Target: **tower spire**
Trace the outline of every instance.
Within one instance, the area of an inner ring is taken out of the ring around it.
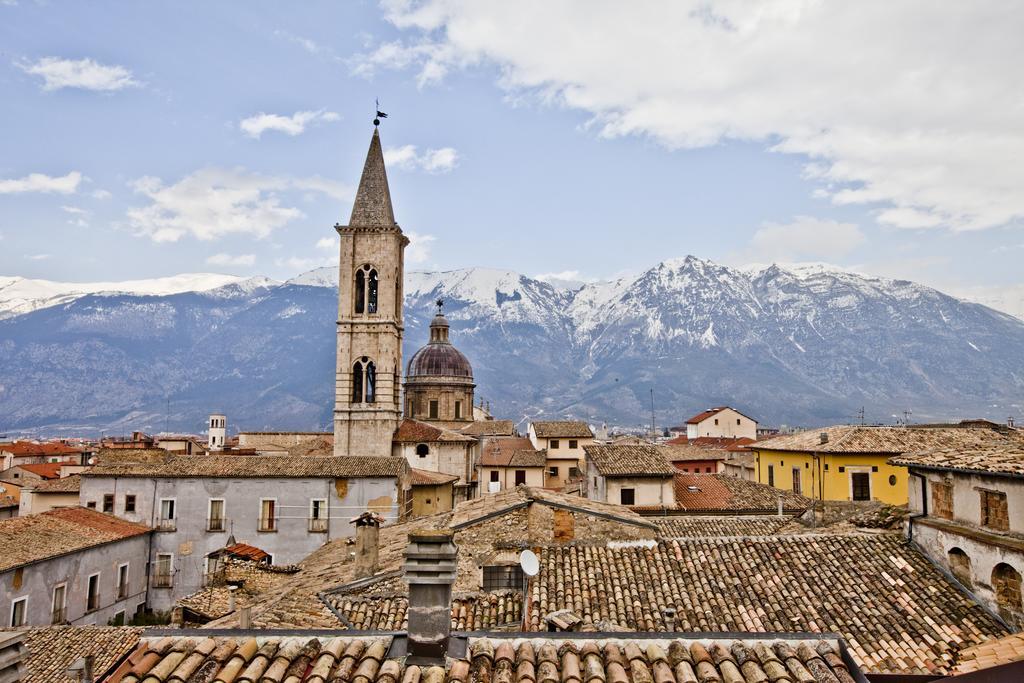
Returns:
[[[375,126],[353,206],[349,223],[350,227],[399,229],[395,221],[378,128]]]

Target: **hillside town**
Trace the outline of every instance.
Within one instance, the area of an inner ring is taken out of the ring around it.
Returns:
[[[187,681],[452,683],[525,681],[570,683],[815,682],[1024,679],[1024,430],[984,420],[890,426],[836,424],[783,433],[759,422],[750,406],[680,407],[680,425],[631,435],[572,418],[518,421],[496,414],[475,394],[474,361],[456,347],[442,299],[437,300],[428,342],[406,361],[402,358],[404,257],[409,238],[397,224],[376,120],[348,224],[335,226],[340,239],[333,431],[235,431],[230,412],[210,412],[203,433],[90,438],[80,434],[0,443],[0,537],[4,545],[0,676],[3,680],[140,682]]]

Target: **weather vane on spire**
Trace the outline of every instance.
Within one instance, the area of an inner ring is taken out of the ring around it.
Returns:
[[[442,298],[438,298],[435,303],[436,303],[437,307],[437,314],[439,315],[443,315],[442,309],[444,304],[444,300]]]
[[[380,111],[379,104],[379,99],[375,99],[375,103],[376,113],[373,123],[375,126],[379,126],[380,122],[380,119],[386,118],[388,117],[387,113]]]

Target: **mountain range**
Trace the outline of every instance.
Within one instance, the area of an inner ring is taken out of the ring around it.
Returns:
[[[662,262],[636,277],[565,288],[509,271],[472,268],[452,271],[406,273],[406,359],[425,341],[436,298],[443,298],[454,342],[473,362],[478,393],[497,415],[514,419],[572,417],[623,427],[650,425],[652,406],[658,428],[671,426],[712,405],[731,404],[765,424],[815,426],[858,419],[861,407],[870,422],[915,421],[1019,415],[1024,385],[1024,321],[909,281],[875,278],[825,267],[766,266],[736,269],[690,256]],[[334,360],[337,272],[324,267],[288,281],[201,274],[126,283],[66,284],[0,277],[0,430],[50,435],[202,430],[208,412],[225,411],[234,429],[330,429]]]

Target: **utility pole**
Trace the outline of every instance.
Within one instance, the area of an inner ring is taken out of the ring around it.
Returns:
[[[861,426],[863,426],[864,422],[865,410],[863,406],[859,409],[858,413],[859,421]]]
[[[651,433],[653,438],[657,438],[656,428],[655,421],[655,414],[654,399],[653,386],[650,390],[651,402]]]

